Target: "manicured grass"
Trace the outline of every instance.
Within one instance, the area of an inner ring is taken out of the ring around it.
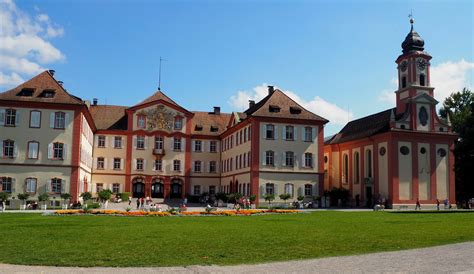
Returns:
[[[385,212],[317,212],[308,214],[222,217],[125,217],[103,216],[42,216],[38,214],[0,214],[1,247],[0,252],[0,262],[14,264],[71,266],[163,266],[221,264],[244,264],[285,260],[347,255],[422,247],[474,240],[474,214],[469,213],[449,214],[426,213],[422,214],[396,214]]]

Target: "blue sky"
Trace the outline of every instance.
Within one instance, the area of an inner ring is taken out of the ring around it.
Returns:
[[[425,41],[425,50],[432,55],[432,83],[438,100],[465,86],[472,87],[474,68],[473,32],[474,18],[474,1],[214,1],[89,1],[12,1],[0,0],[1,14],[0,37],[0,90],[5,90],[45,69],[55,69],[57,79],[64,81],[66,89],[85,99],[99,98],[99,103],[131,106],[157,91],[159,56],[166,58],[162,70],[162,90],[188,110],[210,110],[214,106],[221,106],[223,111],[241,111],[249,98],[259,99],[264,95],[265,84],[272,84],[289,93],[312,111],[331,120],[326,129],[326,135],[337,132],[348,119],[355,119],[393,106],[396,70],[395,60],[401,52],[401,44],[409,30],[408,15],[412,9],[415,19],[415,28]],[[22,40],[21,46],[1,46],[7,42]]]

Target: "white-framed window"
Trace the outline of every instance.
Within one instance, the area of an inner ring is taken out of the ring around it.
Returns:
[[[305,184],[304,189],[305,196],[312,196],[312,185],[310,184]]]
[[[137,149],[145,149],[145,136],[137,136]]]
[[[5,121],[4,125],[7,126],[15,126],[17,122],[17,111],[14,109],[6,109],[5,112]]]
[[[272,183],[267,183],[265,187],[266,193],[267,194],[271,195],[274,194],[275,194],[275,185]]]
[[[13,189],[13,183],[14,179],[10,177],[0,177],[0,178],[2,185],[2,191],[5,192],[10,193],[14,192]]]
[[[104,169],[105,167],[105,161],[103,157],[98,157],[97,160],[97,169]]]
[[[305,129],[304,135],[305,133],[304,137],[305,135],[304,141],[309,142],[311,142],[313,139],[312,132],[312,128],[310,127],[305,127],[304,131]]]
[[[121,158],[114,158],[113,166],[114,170],[120,170],[121,168]]]
[[[179,160],[174,160],[173,163],[173,171],[180,171],[181,169],[181,161]]]
[[[273,139],[275,138],[275,134],[274,125],[270,124],[267,124],[266,127],[266,131],[265,138],[268,139]]]
[[[199,185],[194,185],[194,195],[201,195],[201,186]]]
[[[286,183],[284,187],[285,194],[289,194],[291,199],[292,198],[294,197],[294,184],[288,183]]]
[[[57,143],[53,143],[53,159],[63,159],[64,157],[64,145],[63,143],[55,142]]]
[[[137,127],[142,129],[146,128],[146,116],[144,115],[137,115]]]
[[[174,129],[176,130],[180,130],[182,129],[183,119],[180,117],[175,117],[174,124]]]
[[[210,141],[210,152],[214,153],[217,152],[217,142],[215,141]]]
[[[292,126],[286,126],[285,129],[285,139],[288,140],[294,140],[294,127]]]
[[[181,151],[181,139],[182,138],[174,137],[174,144],[173,149],[176,151]]]
[[[65,129],[66,124],[65,126],[66,114],[63,112],[55,112],[54,115],[54,128],[57,129]]]
[[[101,135],[102,136],[98,136],[97,141],[98,139],[98,143],[97,146],[100,148],[105,148],[106,144],[106,137]]]
[[[162,160],[155,160],[155,170],[158,171],[162,171]]]
[[[31,111],[30,114],[30,123],[29,127],[32,128],[40,128],[41,126],[41,111]]]
[[[35,141],[31,141],[29,142],[28,143],[28,156],[27,154],[28,159],[38,159],[39,144],[40,143]]]
[[[61,194],[62,184],[62,179],[58,178],[55,178],[51,179],[51,192],[57,194]]]
[[[12,140],[4,140],[3,143],[3,157],[8,158],[13,158],[15,157],[14,153],[15,149],[15,142]]]
[[[287,151],[285,154],[285,165],[291,167],[295,166],[294,165],[294,152],[290,151]]]
[[[313,154],[311,153],[306,153],[304,154],[305,158],[304,159],[305,163],[305,167],[313,167]]]
[[[155,149],[163,149],[164,144],[163,141],[163,137],[161,136],[155,136]]]
[[[195,161],[194,164],[194,172],[199,173],[201,172],[201,161]]]
[[[201,152],[202,150],[202,141],[200,140],[195,140],[194,144],[194,148],[195,152]]]
[[[209,166],[209,172],[212,173],[216,173],[217,171],[216,161],[210,161]]]
[[[114,148],[120,149],[121,147],[122,149],[122,137],[120,136],[115,136],[114,139]]]
[[[37,179],[35,178],[27,178],[25,181],[25,192],[28,193],[36,193],[37,185]]]
[[[272,151],[266,151],[265,154],[265,162],[266,166],[274,166],[274,152]]]
[[[144,168],[144,160],[140,158],[141,159],[136,159],[136,170],[143,170]]]
[[[118,194],[120,191],[120,184],[118,183],[114,183],[112,186],[112,191],[114,194]]]

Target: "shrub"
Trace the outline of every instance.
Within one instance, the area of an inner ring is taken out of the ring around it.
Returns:
[[[119,193],[120,200],[121,198],[122,200],[123,201],[128,201],[129,197],[130,197],[130,193],[128,192],[122,192],[124,193]]]
[[[284,200],[285,202],[292,196],[288,193],[284,193],[286,194],[281,194],[279,195],[280,199]]]
[[[301,202],[302,201],[304,200],[305,196],[301,195],[297,197],[297,200]]]
[[[98,194],[98,195],[101,201],[108,201],[111,197],[112,195],[112,191],[108,189],[105,189],[101,190]]]
[[[9,193],[5,192],[0,192],[0,200],[6,202],[8,199],[10,195]]]
[[[275,195],[273,194],[266,194],[262,197],[266,200],[264,201],[268,201],[269,205],[275,198]]]
[[[217,193],[215,195],[216,199],[223,201],[225,203],[227,203],[227,194],[222,192]]]
[[[87,207],[89,209],[98,209],[100,208],[100,204],[98,203],[90,203],[92,204],[88,204]]]
[[[188,203],[199,203],[200,201],[200,196],[194,195],[189,195],[187,197],[188,199]]]
[[[63,193],[59,196],[64,200],[69,200],[72,196],[68,193]]]
[[[236,197],[234,193],[230,193],[232,194],[228,194],[227,197],[227,202],[230,203],[235,203],[236,201]]]
[[[29,198],[29,194],[25,193],[23,194],[19,194],[17,195],[18,199],[24,201],[28,199]]]
[[[256,195],[250,195],[249,198],[250,202],[253,203],[254,203],[256,199]]]
[[[38,200],[41,202],[45,202],[49,200],[49,194],[45,192],[46,193],[43,193],[38,196]]]
[[[92,199],[92,194],[89,192],[85,192],[80,195],[81,198],[82,196],[84,203],[87,201]]]

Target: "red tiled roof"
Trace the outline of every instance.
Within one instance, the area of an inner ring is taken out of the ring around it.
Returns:
[[[152,95],[141,102],[135,105],[134,106],[134,107],[137,106],[151,102],[161,100],[165,101],[169,103],[178,107],[182,107],[175,102],[161,91],[159,90]]]
[[[122,106],[104,105],[92,105],[89,109],[97,129],[100,130],[112,129],[123,130],[127,130],[127,122],[125,110],[129,107]]]
[[[207,112],[203,112],[195,111],[192,120],[192,126],[191,133],[198,135],[211,135],[218,136],[226,130],[228,121],[232,114],[224,113],[216,114]],[[211,131],[211,126],[217,128],[217,131]],[[202,127],[202,130],[197,130],[196,126]]]

